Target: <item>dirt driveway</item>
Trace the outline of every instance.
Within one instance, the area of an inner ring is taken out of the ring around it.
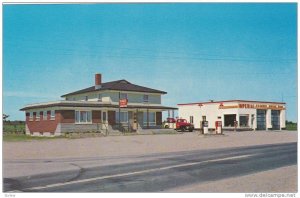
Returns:
[[[43,159],[54,158],[58,159],[63,158],[99,157],[114,156],[139,155],[146,154],[183,151],[219,148],[236,147],[267,144],[271,144],[293,142],[297,142],[297,132],[290,131],[278,132],[272,132],[261,131],[257,132],[228,132],[224,135],[210,136],[204,136],[197,133],[189,133],[170,135],[144,135],[122,136],[98,137],[93,138],[71,139],[38,140],[26,142],[3,142],[3,160],[38,159]]]

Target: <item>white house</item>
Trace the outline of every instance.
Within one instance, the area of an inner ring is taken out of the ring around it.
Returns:
[[[102,74],[95,74],[95,85],[90,87],[66,94],[61,96],[64,100],[27,105],[21,109],[26,115],[26,133],[33,135],[60,135],[66,132],[105,131],[115,132],[118,131],[137,131],[145,129],[153,129],[162,127],[162,111],[178,109],[173,107],[168,107],[161,105],[161,96],[167,92],[133,84],[126,80],[120,80],[102,83]]]

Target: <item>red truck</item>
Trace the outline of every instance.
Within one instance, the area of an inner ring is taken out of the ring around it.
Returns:
[[[176,130],[187,131],[188,131],[192,132],[194,129],[194,125],[186,121],[188,120],[184,119],[181,118],[179,119],[171,118],[167,118],[167,119],[164,123],[164,128],[172,128]]]

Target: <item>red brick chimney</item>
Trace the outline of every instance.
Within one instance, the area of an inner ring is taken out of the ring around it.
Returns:
[[[95,89],[97,89],[101,88],[102,80],[102,76],[99,72],[98,74],[95,74]]]

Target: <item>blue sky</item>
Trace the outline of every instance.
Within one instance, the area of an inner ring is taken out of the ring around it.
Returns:
[[[269,3],[247,4],[204,3],[180,4],[95,4],[73,5],[3,5],[3,112],[10,115],[11,120],[24,120],[24,113],[19,111],[24,105],[39,102],[59,100],[61,95],[94,85],[94,73],[102,73],[103,81],[126,79],[133,83],[169,92],[163,96],[163,105],[175,106],[179,103],[206,101],[210,99],[219,100],[241,99],[248,100],[283,101],[287,103],[287,119],[297,121],[297,3]]]

